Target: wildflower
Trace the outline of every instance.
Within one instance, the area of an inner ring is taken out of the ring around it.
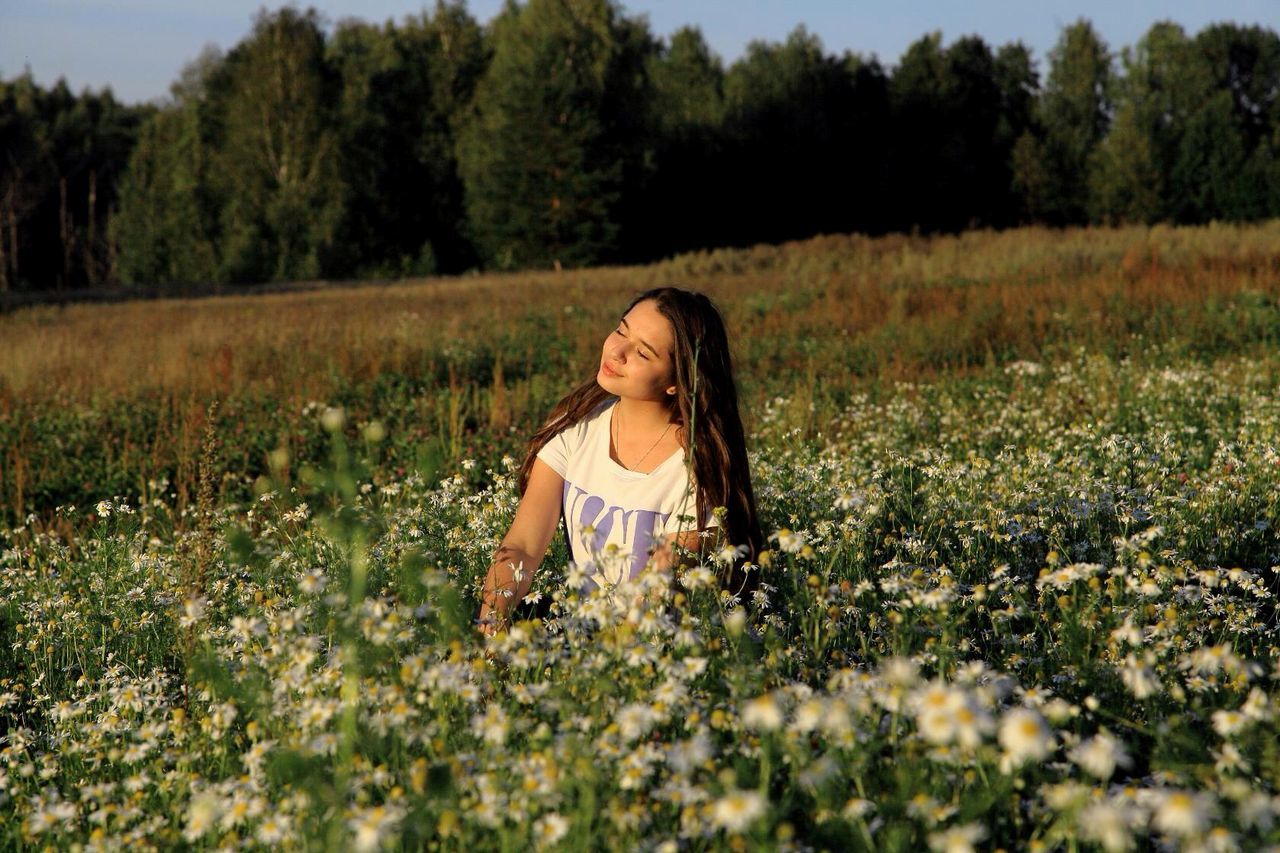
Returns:
[[[356,814],[348,820],[348,826],[354,834],[353,848],[361,853],[378,849],[382,843],[395,829],[400,819],[400,814],[397,809],[383,805],[358,810]]]
[[[1257,828],[1269,831],[1275,823],[1275,814],[1280,807],[1280,803],[1274,802],[1271,797],[1261,791],[1253,790],[1246,785],[1244,795],[1237,806],[1237,816],[1242,826],[1246,828]]]
[[[1097,843],[1108,853],[1118,853],[1131,849],[1134,845],[1134,830],[1140,827],[1145,822],[1141,810],[1131,804],[1118,801],[1103,801],[1089,804],[1078,814],[1078,828],[1083,839]]]
[[[728,634],[735,637],[741,635],[745,629],[747,618],[745,612],[740,608],[736,608],[724,616],[724,626]]]
[[[1212,723],[1216,732],[1223,737],[1228,737],[1242,730],[1250,721],[1248,717],[1239,711],[1227,710],[1216,710],[1212,715]]]
[[[738,560],[747,556],[749,549],[745,546],[735,546],[727,544],[719,549],[712,557],[714,563],[722,566],[731,564]]]
[[[865,497],[857,493],[844,492],[838,496],[835,502],[836,508],[842,511],[848,511],[858,509],[865,505]]]
[[[69,823],[77,817],[77,810],[75,804],[55,799],[52,803],[45,803],[42,798],[37,801],[36,806],[26,820],[25,825],[28,832],[32,835],[38,835],[53,829],[64,823]]]
[[[747,703],[742,713],[742,722],[744,726],[752,729],[764,731],[772,731],[777,729],[782,725],[784,716],[782,708],[774,695],[771,693],[762,695],[751,700]]]
[[[1028,761],[1036,761],[1047,757],[1053,749],[1055,742],[1047,724],[1038,712],[1025,708],[1015,708],[1005,714],[999,728],[998,739],[1005,752],[1001,767],[1006,772]]]
[[[986,829],[979,824],[973,823],[951,827],[939,832],[929,833],[928,840],[930,849],[944,853],[971,853],[976,849],[976,845],[986,837]]]
[[[1131,618],[1126,618],[1122,625],[1112,630],[1111,634],[1111,638],[1116,644],[1124,643],[1136,647],[1141,647],[1143,640],[1142,632],[1133,623]]]
[[[96,506],[96,513],[99,517],[104,518],[109,517],[112,513],[113,508],[111,502],[107,500],[101,500]]]
[[[875,810],[875,805],[871,801],[855,797],[848,800],[843,808],[841,812],[842,816],[850,820],[860,820],[870,813]]]
[[[1136,699],[1145,699],[1159,692],[1161,685],[1159,680],[1147,661],[1140,661],[1132,654],[1128,654],[1120,671],[1121,679]]]
[[[712,807],[711,821],[716,827],[721,828],[732,834],[740,834],[765,813],[765,801],[758,792],[746,790],[739,790],[730,793],[716,800]]]
[[[806,543],[806,536],[803,531],[798,532],[794,532],[787,528],[782,528],[771,537],[777,541],[779,546],[784,552],[791,553],[798,553],[803,549]]]
[[[192,844],[202,837],[215,824],[219,817],[221,809],[221,803],[217,796],[209,792],[194,796],[189,805],[187,813],[186,826],[183,832],[183,838]]]
[[[509,727],[506,713],[500,705],[490,703],[484,713],[473,716],[471,723],[473,732],[484,739],[487,743],[497,746],[504,745]]]
[[[183,604],[183,613],[179,620],[180,626],[184,628],[190,628],[202,619],[205,613],[207,601],[204,597],[197,597],[185,600]]]
[[[1102,732],[1075,747],[1070,754],[1071,760],[1104,782],[1112,776],[1117,766],[1128,768],[1132,762],[1121,742],[1106,732]]]
[[[647,733],[656,721],[656,716],[649,705],[641,703],[630,703],[619,711],[617,717],[617,723],[620,734],[625,741],[633,741]]]
[[[1180,790],[1161,792],[1152,820],[1153,826],[1160,831],[1173,836],[1184,837],[1196,836],[1203,833],[1216,810],[1212,797],[1208,793]]]
[[[797,707],[789,730],[801,734],[810,732],[818,728],[823,722],[826,712],[826,705],[822,699],[812,698],[803,702]]]
[[[346,414],[342,407],[326,407],[320,415],[320,420],[323,427],[330,432],[336,432],[342,429],[346,421]]]
[[[1204,848],[1212,853],[1237,853],[1240,847],[1235,835],[1226,828],[1221,826],[1211,828],[1205,839]]]
[[[1221,749],[1209,751],[1211,755],[1215,760],[1215,770],[1223,775],[1229,771],[1246,772],[1249,768],[1249,764],[1235,745],[1229,742],[1223,742]]]
[[[322,570],[317,568],[303,573],[299,581],[299,589],[306,594],[318,594],[323,590],[326,584],[327,580]]]
[[[904,687],[910,687],[915,685],[919,678],[919,667],[917,663],[909,658],[901,657],[892,657],[883,661],[880,667],[880,674],[883,680],[893,685]]]
[[[1254,687],[1240,710],[1247,717],[1252,720],[1264,720],[1269,718],[1270,714],[1269,700],[1267,696],[1261,689]]]
[[[690,774],[714,755],[714,750],[710,739],[704,732],[700,732],[688,739],[674,743],[667,749],[666,761],[669,767],[677,774]]]
[[[540,846],[551,846],[557,844],[568,832],[570,825],[569,821],[557,813],[550,813],[538,819],[534,825],[534,835],[536,843]]]
[[[956,806],[942,804],[922,792],[914,796],[907,804],[907,813],[931,826],[936,825],[949,819],[956,812]]]
[[[289,833],[291,829],[290,820],[287,815],[273,814],[267,817],[260,823],[255,832],[255,837],[264,844],[270,846],[278,845]]]

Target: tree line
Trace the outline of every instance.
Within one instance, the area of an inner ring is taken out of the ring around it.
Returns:
[[[1027,224],[1248,220],[1280,215],[1280,37],[1268,28],[1219,23],[1190,36],[1176,23],[1156,22],[1136,45],[1113,53],[1087,19],[1063,28],[1043,74],[1023,43],[992,47],[975,35],[945,45],[937,32],[916,40],[891,69],[858,54],[827,54],[816,36],[799,27],[783,42],[754,41],[727,69],[694,26],[662,38],[610,0],[514,1],[484,27],[458,1],[385,25],[347,19],[330,28],[314,10],[261,11],[247,37],[225,53],[210,48],[183,70],[164,105],[123,106],[106,90],[73,95],[62,81],[45,91],[26,74],[0,85],[0,289],[391,276],[640,261],[703,247],[774,242],[826,232],[942,231]]]

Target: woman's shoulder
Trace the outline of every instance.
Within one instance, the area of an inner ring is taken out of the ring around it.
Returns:
[[[617,397],[608,397],[595,406],[575,423],[564,426],[561,431],[575,430],[584,434],[602,422],[607,422],[607,417],[613,406],[617,401]]]
[[[590,434],[601,428],[607,429],[609,411],[616,402],[616,398],[610,397],[595,406],[578,421],[558,426],[551,437],[571,446],[579,445]]]

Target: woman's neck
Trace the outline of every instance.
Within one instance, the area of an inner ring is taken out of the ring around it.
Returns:
[[[674,420],[670,408],[662,402],[623,397],[619,397],[617,405],[618,413],[625,423],[628,429],[641,433],[657,432],[664,429]]]

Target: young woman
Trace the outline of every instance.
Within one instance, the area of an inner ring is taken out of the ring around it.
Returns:
[[[704,534],[718,526],[724,546],[739,546],[739,559],[728,564],[720,580],[730,591],[745,598],[754,586],[757,570],[743,570],[743,557],[754,561],[763,545],[754,501],[726,331],[719,311],[704,294],[665,286],[637,296],[604,342],[597,373],[560,401],[530,443],[519,477],[520,500],[515,517],[494,558],[483,585],[479,625],[488,634],[500,628],[526,593],[559,523],[563,518],[574,562],[596,586],[615,584],[647,569],[670,570],[677,561],[677,548],[705,553]]]

